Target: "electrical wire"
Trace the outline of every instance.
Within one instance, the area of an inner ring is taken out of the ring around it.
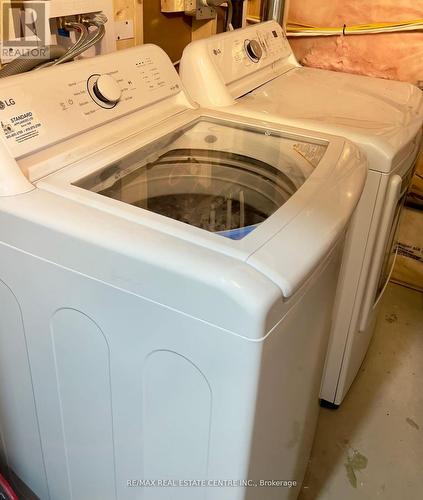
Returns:
[[[348,26],[344,24],[342,27],[318,27],[311,25],[296,23],[287,23],[287,36],[292,37],[315,36],[328,36],[353,35],[387,33],[410,31],[416,31],[423,30],[423,18],[406,21],[379,23],[373,23]]]

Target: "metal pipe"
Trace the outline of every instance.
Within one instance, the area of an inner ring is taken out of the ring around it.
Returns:
[[[261,20],[263,21],[270,20],[274,20],[283,25],[286,4],[288,3],[287,0],[263,0],[261,8]]]

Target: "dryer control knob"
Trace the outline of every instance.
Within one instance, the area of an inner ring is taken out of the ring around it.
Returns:
[[[255,40],[246,40],[245,45],[245,49],[250,59],[254,62],[258,62],[261,58],[263,54],[263,52],[262,48],[259,43]]]
[[[121,96],[121,89],[117,81],[110,75],[105,74],[99,76],[93,87],[94,92],[97,98],[101,101],[108,104],[114,104],[118,102]]]

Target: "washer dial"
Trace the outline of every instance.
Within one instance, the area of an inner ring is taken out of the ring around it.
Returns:
[[[253,62],[258,63],[261,58],[263,54],[263,52],[262,48],[257,40],[248,40],[248,39],[244,41],[245,50],[248,56]]]
[[[98,74],[94,74],[88,80],[87,85],[88,91],[91,97],[99,106],[109,109],[115,107],[119,100],[120,100],[122,91],[117,81],[112,76],[105,74],[102,75]]]

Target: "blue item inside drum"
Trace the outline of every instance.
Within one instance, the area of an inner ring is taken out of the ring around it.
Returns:
[[[276,211],[292,196],[306,178],[301,172],[291,176],[260,160],[242,155],[224,151],[196,149],[176,149],[168,151],[152,161],[137,166],[140,161],[139,151],[128,156],[118,164],[111,164],[102,171],[94,173],[80,180],[76,185],[114,199],[126,202],[143,209],[236,241],[244,238]],[[119,171],[125,175],[116,175]],[[139,191],[133,191],[135,185]]]
[[[239,240],[245,237],[246,236],[259,226],[259,223],[254,225],[223,231],[218,232],[216,233],[220,235],[234,240]]]

